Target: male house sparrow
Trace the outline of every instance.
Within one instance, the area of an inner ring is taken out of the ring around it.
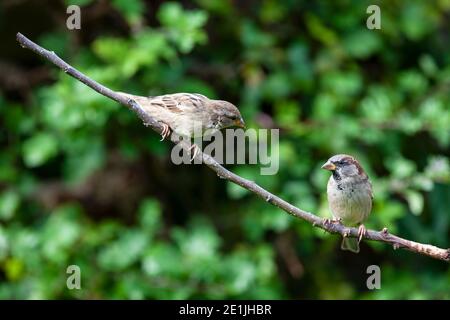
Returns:
[[[341,245],[341,249],[359,253],[359,243],[366,232],[363,222],[366,220],[371,211],[373,198],[372,187],[367,175],[357,160],[349,155],[340,154],[331,157],[321,168],[331,171],[332,175],[329,180],[327,186],[327,195],[330,209],[333,215],[334,221],[342,221],[344,225],[359,225],[358,231],[359,239],[344,237]]]

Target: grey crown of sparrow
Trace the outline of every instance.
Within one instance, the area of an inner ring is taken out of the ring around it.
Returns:
[[[341,249],[359,253],[359,242],[366,233],[366,229],[363,224],[371,213],[373,196],[371,183],[367,175],[357,160],[351,156],[343,154],[332,156],[321,168],[331,171],[332,175],[329,179],[327,187],[327,195],[330,209],[333,215],[333,222],[341,222],[348,226],[359,225],[358,231],[359,239],[344,237],[342,242]]]
[[[121,94],[138,102],[144,109],[149,114],[163,125],[162,140],[169,136],[172,131],[181,136],[191,138],[211,135],[221,129],[234,126],[245,128],[245,123],[237,107],[228,101],[210,99],[203,95],[195,93],[178,93],[145,97],[119,92]]]

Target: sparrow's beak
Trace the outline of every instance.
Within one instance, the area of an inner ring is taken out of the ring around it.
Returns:
[[[235,126],[237,126],[237,127],[245,129],[245,123],[242,117],[239,118],[234,121]]]
[[[333,171],[337,168],[336,167],[332,162],[328,161],[327,161],[321,168],[326,170]]]

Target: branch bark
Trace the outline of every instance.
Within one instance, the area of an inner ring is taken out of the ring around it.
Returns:
[[[296,207],[277,196],[269,192],[252,181],[243,178],[231,172],[223,167],[212,157],[200,151],[196,156],[202,158],[203,163],[215,172],[220,177],[236,184],[252,192],[267,202],[283,210],[294,217],[302,219],[308,222],[314,226],[333,234],[340,234],[341,236],[358,237],[358,232],[357,228],[347,227],[339,223],[327,222],[327,220]],[[149,115],[143,109],[137,102],[122,95],[102,85],[90,78],[71,66],[59,57],[53,52],[45,49],[36,44],[20,33],[17,33],[16,39],[23,48],[29,49],[53,63],[66,73],[103,95],[122,104],[135,112],[145,125],[151,127],[155,132],[161,133],[162,127],[160,123]],[[364,238],[368,240],[383,242],[392,245],[394,249],[405,249],[410,251],[437,259],[450,262],[450,249],[444,249],[432,245],[420,243],[405,239],[389,233],[385,227],[382,231],[368,230]],[[188,142],[179,139],[173,135],[170,138],[173,142],[179,144],[186,150],[191,146]]]

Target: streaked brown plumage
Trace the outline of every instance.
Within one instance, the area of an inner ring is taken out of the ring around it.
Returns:
[[[233,126],[242,127],[246,126],[237,107],[227,101],[210,99],[203,95],[194,93],[182,93],[168,94],[160,96],[152,96],[146,97],[133,95],[120,92],[122,94],[137,101],[150,115],[163,124],[164,128],[162,135],[163,139],[171,134],[171,130],[179,135],[190,138],[213,134],[217,131],[221,129]]]
[[[343,224],[348,226],[359,225],[359,239],[351,238],[344,238],[341,247],[344,250],[349,250],[355,252],[359,252],[359,243],[366,230],[363,223],[368,217],[371,211],[373,196],[371,183],[363,169],[357,160],[349,155],[341,154],[331,157],[321,168],[331,171],[332,175],[328,181],[327,192],[329,206],[335,220],[342,221]]]

